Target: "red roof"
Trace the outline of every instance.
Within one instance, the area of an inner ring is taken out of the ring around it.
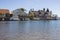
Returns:
[[[9,10],[7,9],[0,9],[0,14],[4,14],[9,13]]]

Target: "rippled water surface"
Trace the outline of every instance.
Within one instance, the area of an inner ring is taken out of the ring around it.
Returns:
[[[60,40],[60,20],[48,20],[50,21],[44,20],[46,21],[42,20],[40,21],[0,21],[0,40]]]

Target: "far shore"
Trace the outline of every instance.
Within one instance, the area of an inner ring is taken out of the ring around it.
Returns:
[[[41,20],[21,20],[23,21],[39,21]],[[8,21],[22,21],[20,20],[7,20]],[[55,19],[51,19],[51,20],[55,20]],[[2,21],[6,21],[6,20],[2,20]],[[58,19],[56,20],[60,20],[60,19]],[[44,21],[45,21],[45,20],[44,19]],[[48,20],[47,19],[47,21],[48,21]]]

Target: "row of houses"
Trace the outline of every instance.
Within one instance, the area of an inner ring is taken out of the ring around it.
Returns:
[[[14,10],[10,13],[8,9],[0,9],[0,20],[46,20],[57,19],[57,15],[52,14],[52,10],[51,12],[47,7],[46,11],[44,7],[43,10],[37,10],[37,11],[33,9],[30,9],[28,13],[26,13],[26,9],[22,8],[18,8],[20,9],[16,9]]]
[[[57,15],[51,13],[53,12],[51,11],[47,8],[47,9],[46,11],[44,7],[43,10],[34,11],[33,9],[33,11],[29,11],[30,14],[34,14],[35,18],[37,17],[37,18],[45,20],[45,19],[48,20],[53,19],[57,19]]]

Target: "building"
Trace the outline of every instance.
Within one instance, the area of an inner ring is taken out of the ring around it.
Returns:
[[[0,9],[0,21],[3,20],[10,20],[10,19],[12,16],[9,11],[8,9]]]
[[[13,16],[12,19],[15,20],[19,20],[26,19],[23,17],[27,16],[27,15],[24,9],[22,8],[17,9],[12,11]]]

